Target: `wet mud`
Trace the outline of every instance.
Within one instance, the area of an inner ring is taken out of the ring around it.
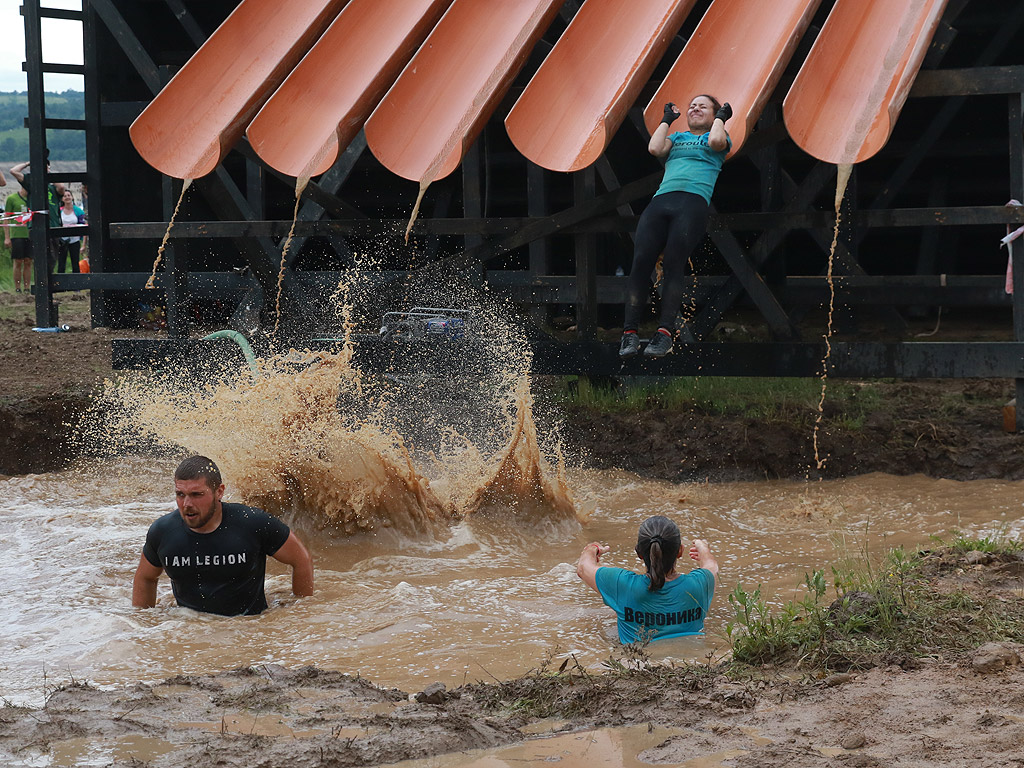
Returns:
[[[179,675],[154,685],[135,684],[101,690],[84,681],[67,681],[55,687],[41,680],[45,702],[40,706],[0,706],[0,751],[14,764],[141,766],[172,768],[196,765],[245,766],[362,766],[449,756],[428,764],[449,766],[526,764],[556,760],[564,765],[667,765],[839,768],[843,766],[1020,766],[1024,729],[1024,644],[1006,641],[941,655],[899,659],[867,670],[817,676],[792,668],[771,668],[738,676],[726,663],[673,666],[642,663],[642,659],[611,659],[605,673],[582,670],[568,654],[559,668],[557,656],[544,661],[543,668],[515,680],[472,682],[449,690],[439,683],[414,692],[382,688],[357,677],[307,666],[292,670],[270,664],[206,675]],[[926,558],[925,568],[939,592],[956,590],[1022,603],[1024,557],[946,552]]]

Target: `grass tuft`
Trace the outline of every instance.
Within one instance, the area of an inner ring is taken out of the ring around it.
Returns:
[[[940,551],[926,551],[910,554],[901,548],[890,551],[879,568],[832,569],[834,597],[830,600],[824,570],[805,575],[806,596],[775,609],[766,603],[759,587],[750,592],[739,584],[728,597],[734,616],[725,628],[736,662],[749,665],[791,664],[816,674],[864,669],[884,664],[913,665],[918,657],[960,654],[990,640],[1024,641],[1024,599],[1001,599],[985,589],[969,590],[956,585],[936,590],[936,578],[969,568],[964,553],[978,550],[1017,562],[1022,542],[995,538],[973,539],[958,537],[953,546]]]

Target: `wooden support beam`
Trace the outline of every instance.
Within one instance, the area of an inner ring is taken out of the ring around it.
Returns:
[[[709,232],[711,238],[740,284],[766,320],[774,337],[785,339],[794,339],[799,335],[786,313],[765,283],[749,257],[732,232]]]
[[[157,67],[139,40],[111,0],[89,0],[89,6],[95,10],[128,58],[132,65],[154,95],[162,88],[163,80]]]
[[[693,331],[697,338],[701,338],[712,332],[726,310],[735,302],[741,293],[743,287],[734,274],[724,285],[711,296],[699,312],[693,323]],[[817,163],[797,188],[795,184],[789,200],[783,209],[783,213],[798,211],[809,206],[835,173],[835,166],[824,163]],[[755,258],[768,257],[782,240],[783,234],[779,231],[764,232],[752,248],[751,252]],[[754,268],[761,268],[761,262],[753,264]]]
[[[600,195],[583,205],[576,205],[539,221],[531,222],[522,227],[511,236],[495,244],[484,243],[457,255],[433,263],[422,269],[432,272],[444,271],[460,272],[521,247],[537,239],[561,232],[566,228],[608,213],[622,204],[651,194],[657,189],[662,175],[659,171],[606,194]]]
[[[1011,196],[1020,202],[1024,202],[1024,91],[1010,96],[1008,108],[1009,118],[1008,122]],[[1013,273],[1013,315],[1014,337],[1016,341],[1024,341],[1024,249],[1020,238],[1010,244],[1010,257]],[[1016,409],[1015,414],[1017,432],[1024,432],[1024,375],[1015,378]]]
[[[103,273],[107,241],[105,194],[102,172],[102,139],[101,135],[102,111],[99,64],[100,53],[98,39],[101,22],[92,3],[83,4],[84,11],[83,30],[83,61],[86,68],[84,106],[86,126],[86,158],[88,198],[86,209],[88,219],[93,222],[88,243],[90,271]],[[106,306],[106,298],[102,292],[91,292],[90,297],[91,323],[93,327],[106,327],[110,321]]]
[[[584,339],[594,338],[597,326],[597,295],[596,284],[597,274],[596,241],[593,234],[581,234],[575,238],[575,259],[577,290],[577,300],[575,304],[577,327],[577,337]],[[573,174],[574,188],[574,201],[577,206],[585,204],[594,199],[596,192],[596,175],[593,167],[589,167]]]
[[[953,122],[966,101],[966,97],[960,96],[948,99],[918,138],[916,146],[897,167],[881,191],[867,207],[875,209],[884,209],[890,207],[896,195],[913,175],[928,152]],[[975,67],[985,67],[990,65],[1004,50],[1024,24],[1024,3],[1019,3],[999,27],[989,43],[975,61]],[[922,72],[917,79],[926,74]],[[929,78],[925,77],[926,85]]]
[[[183,0],[165,0],[165,3],[182,26],[191,41],[198,49],[206,40],[208,36],[203,31],[192,15],[186,7]]]

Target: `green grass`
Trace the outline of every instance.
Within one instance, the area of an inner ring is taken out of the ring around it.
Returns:
[[[0,237],[0,291],[8,292],[13,290],[13,280],[12,263],[10,249],[5,247],[3,237]]]
[[[812,674],[863,669],[890,663],[901,663],[920,657],[960,653],[990,640],[1024,641],[1024,600],[1002,600],[981,591],[974,594],[962,589],[941,590],[934,588],[935,552],[907,553],[902,548],[890,551],[879,567],[833,568],[832,598],[823,569],[805,576],[805,598],[774,608],[764,600],[759,586],[751,592],[739,584],[728,597],[734,616],[725,628],[736,662],[746,665],[793,664]],[[1022,548],[1021,542],[997,538],[971,539],[959,537],[945,552],[955,560],[961,553],[977,549],[997,555],[1012,555]]]
[[[681,377],[650,383],[627,385],[608,383],[593,383],[585,377],[565,377],[551,390],[551,397],[562,405],[606,413],[639,413],[653,409],[698,411],[714,415],[747,417],[766,420],[816,412],[821,395],[820,379],[795,378]],[[883,396],[870,386],[839,380],[827,383],[826,406],[831,410],[838,410],[844,426],[855,428],[862,426],[865,417],[880,405]]]
[[[988,553],[1017,552],[1024,548],[1024,543],[1016,540],[1009,540],[1004,536],[1000,535],[988,536],[977,538],[968,537],[959,532],[954,532],[954,538],[948,545],[955,553],[965,553],[973,551],[978,551]],[[944,543],[940,538],[939,543]]]

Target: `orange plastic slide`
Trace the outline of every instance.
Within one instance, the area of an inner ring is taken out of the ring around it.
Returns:
[[[947,0],[890,0],[868,3],[863,0],[837,0],[814,45],[784,101],[783,110],[787,130],[795,142],[808,153],[823,161],[839,164],[857,163],[874,155],[887,141],[909,92],[945,7]]]
[[[130,128],[131,139],[140,155],[151,165],[167,175],[183,179],[198,178],[214,170],[224,155],[242,135],[250,119],[344,6],[346,0],[243,0],[237,7],[137,118]]]
[[[314,46],[266,103],[249,126],[247,136],[255,151],[272,167],[291,176],[307,177],[326,172],[360,129],[366,119],[453,0],[351,0]]]
[[[593,164],[602,154],[696,0],[587,0],[531,80],[505,120],[508,135],[521,153],[538,165],[556,171],[575,171]]]
[[[531,49],[553,19],[563,0],[455,0],[364,126],[368,146],[381,163],[399,176],[425,184],[453,172],[519,71]]]
[[[674,102],[684,114],[679,121],[685,121],[686,107],[697,94],[710,94],[722,102],[729,102],[733,109],[733,116],[726,124],[732,143],[730,156],[737,152],[751,132],[766,102],[771,95],[819,5],[821,0],[714,0],[644,112],[646,126],[652,134],[662,120],[665,102]]]

